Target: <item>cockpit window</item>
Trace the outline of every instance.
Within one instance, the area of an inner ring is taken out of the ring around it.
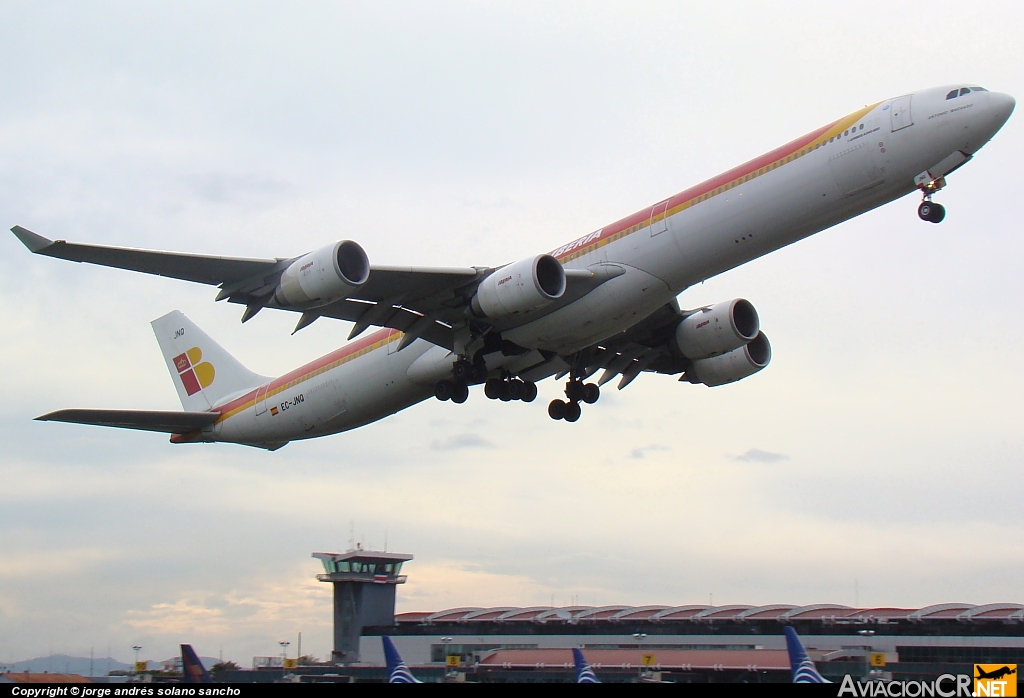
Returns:
[[[946,99],[949,100],[957,97],[958,95],[958,90],[955,89],[951,91],[946,95]]]
[[[969,90],[981,92],[982,91],[987,91],[985,88],[976,86],[972,86]]]
[[[961,88],[959,92],[960,96],[966,95],[967,94],[971,92],[971,88],[963,87],[965,88]]]

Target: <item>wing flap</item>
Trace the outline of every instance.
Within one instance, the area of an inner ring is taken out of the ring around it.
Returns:
[[[166,433],[181,434],[198,431],[207,426],[211,425],[221,416],[217,412],[195,412],[97,409],[63,409],[37,417],[36,421],[51,421],[142,430]]]
[[[278,266],[279,260],[224,257],[116,247],[52,241],[20,226],[15,226],[12,231],[32,253],[71,261],[89,263],[212,285],[236,282],[273,271]]]

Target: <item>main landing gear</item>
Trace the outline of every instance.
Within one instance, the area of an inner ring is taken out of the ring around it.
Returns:
[[[600,396],[600,387],[594,383],[584,384],[582,378],[574,377],[567,382],[565,391],[568,401],[554,400],[549,404],[548,413],[551,418],[557,420],[564,420],[568,422],[576,422],[581,416],[580,402],[591,404],[596,403]]]
[[[435,387],[435,397],[441,401],[450,400],[458,404],[464,403],[469,398],[469,384],[480,382],[487,375],[486,366],[481,363],[475,363],[465,359],[461,359],[453,364],[452,378],[439,381]]]
[[[931,197],[937,192],[944,187],[946,183],[944,177],[941,177],[920,186],[923,196],[923,200],[918,209],[918,215],[922,220],[933,223],[939,223],[945,218],[945,208],[940,204],[931,201]]]
[[[506,401],[519,400],[530,403],[536,399],[538,391],[535,383],[514,378],[508,377],[503,379],[493,378],[486,380],[484,391],[485,395],[488,399]]]

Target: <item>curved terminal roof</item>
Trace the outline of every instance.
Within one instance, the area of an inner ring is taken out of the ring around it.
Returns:
[[[799,621],[815,621],[840,624],[939,621],[956,621],[968,623],[991,622],[1017,623],[1024,622],[1024,605],[1015,603],[1000,603],[977,606],[963,603],[949,603],[929,606],[918,609],[889,607],[855,608],[833,604],[798,606],[779,604],[761,606],[735,605],[720,606],[694,605],[670,607],[657,605],[639,606],[612,605],[595,607],[577,606],[562,607],[546,606],[524,607],[463,607],[433,612],[396,613],[397,624],[476,623],[559,623],[582,624],[599,622],[616,623],[647,622],[661,623],[686,622],[706,623],[729,622],[746,623],[768,621],[787,623]]]

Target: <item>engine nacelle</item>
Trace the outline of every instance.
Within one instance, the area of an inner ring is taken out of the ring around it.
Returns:
[[[366,282],[370,271],[367,255],[361,246],[352,241],[344,240],[299,257],[283,272],[273,298],[279,306],[291,308],[309,308],[322,306],[343,298]]]
[[[674,348],[685,357],[694,360],[704,359],[729,353],[750,342],[758,336],[759,328],[759,318],[754,306],[746,299],[736,299],[726,302],[721,302],[688,316],[677,326],[674,338]]]
[[[710,387],[722,385],[743,379],[765,368],[771,360],[771,349],[769,341],[763,332],[759,332],[755,338],[745,345],[727,353],[712,357],[693,361],[691,367],[687,372],[687,378],[693,383],[702,383]]]
[[[540,308],[561,297],[565,293],[566,277],[562,264],[554,257],[547,254],[525,259],[497,270],[481,282],[471,302],[471,312],[478,317],[494,320],[502,320]]]

